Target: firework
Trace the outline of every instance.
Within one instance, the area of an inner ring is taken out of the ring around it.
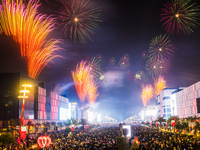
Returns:
[[[102,75],[101,72],[102,72],[101,65],[101,61],[102,61],[101,57],[96,56],[98,57],[93,57],[89,62],[88,60],[88,64],[90,68],[90,74],[93,79],[96,80],[100,79],[101,75]]]
[[[109,61],[108,62],[112,65],[114,65],[116,61],[114,57],[109,58]]]
[[[156,78],[160,75],[164,75],[168,73],[170,68],[171,68],[171,64],[170,61],[169,61],[166,59],[165,59],[161,61],[152,59],[152,60],[149,59],[146,64],[146,69],[148,74],[153,77]]]
[[[81,102],[84,103],[85,100],[87,95],[87,89],[90,77],[90,68],[87,61],[83,61],[83,59],[81,62],[77,64],[76,69],[76,70],[71,72],[72,74],[72,75],[74,82],[77,93]]]
[[[97,54],[96,57],[97,58],[101,60],[102,61],[104,57],[102,54]]]
[[[149,59],[153,59],[159,61],[163,61],[165,59],[171,60],[174,53],[175,48],[174,45],[173,45],[171,40],[167,34],[163,35],[162,34],[158,36],[157,36],[151,40],[149,51],[149,55],[148,57]]]
[[[120,60],[119,63],[120,67],[125,68],[129,67],[130,63],[129,58],[123,56]]]
[[[45,15],[38,13],[37,10],[40,5],[38,0],[30,0],[26,8],[22,0],[18,1],[6,0],[2,2],[0,11],[1,15],[0,16],[0,34],[4,33],[8,36],[12,36],[14,41],[20,43],[21,57],[27,57],[27,61],[28,71],[30,77],[36,79],[42,70],[47,64],[49,62],[54,58],[59,56],[53,53],[61,48],[57,44],[62,41],[51,39],[47,41],[46,40],[47,35],[54,29],[54,19]]]
[[[98,89],[98,84],[93,81],[89,81],[91,82],[88,84],[87,91],[88,89],[87,99],[89,103],[94,103],[96,100],[99,94],[97,91]]]
[[[198,22],[199,18],[199,14],[200,6],[197,6],[196,3],[192,3],[192,0],[172,0],[172,2],[167,2],[169,3],[165,4],[165,8],[162,9],[161,20],[159,21],[164,21],[163,25],[169,34],[172,34],[176,33],[177,35],[180,34],[184,33],[185,34],[189,34],[192,32],[194,32],[193,29],[198,27],[199,23]]]
[[[142,52],[141,55],[143,59],[146,59],[148,56],[148,50],[147,52],[146,50]]]
[[[167,88],[166,81],[163,76],[160,75],[159,77],[154,80],[154,86],[155,92],[154,92],[157,97],[163,89],[166,88]]]
[[[135,82],[141,84],[147,81],[147,77],[143,71],[138,71],[135,75]]]
[[[75,43],[78,39],[81,43],[86,43],[86,39],[88,39],[92,40],[90,36],[90,34],[95,34],[95,30],[96,30],[100,27],[99,22],[101,22],[101,20],[99,20],[100,10],[100,8],[96,7],[94,3],[90,2],[90,0],[66,0],[62,2],[63,4],[63,6],[58,13],[59,14],[59,18],[61,22],[59,25],[66,36],[70,35],[71,41],[72,39]]]
[[[122,58],[125,59],[129,59],[129,55],[128,54],[124,54]]]
[[[151,85],[145,85],[147,86],[142,85],[142,97],[141,95],[144,107],[148,106],[147,105],[147,102],[149,102],[153,95],[153,89]]]

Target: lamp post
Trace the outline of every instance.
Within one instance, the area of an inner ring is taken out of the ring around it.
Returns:
[[[20,138],[21,134],[21,127],[23,124],[23,115],[24,111],[25,99],[29,97],[25,95],[27,94],[25,93],[29,93],[29,90],[27,90],[27,87],[32,87],[32,85],[24,84],[21,86],[24,87],[24,90],[19,90],[21,91],[19,92],[24,94],[17,97],[20,98],[24,99],[23,100],[22,103],[22,107],[20,120],[19,133],[20,134],[19,139],[21,139],[21,136]]]
[[[21,96],[21,95],[17,97],[19,98],[23,98],[22,105],[21,117],[20,118],[22,124],[23,126],[23,117],[24,109],[25,99],[29,97],[25,95],[27,94],[25,93],[29,93],[29,90],[27,90],[27,87],[32,87],[32,85],[24,84],[21,86],[24,87],[24,90],[19,91],[24,94]]]

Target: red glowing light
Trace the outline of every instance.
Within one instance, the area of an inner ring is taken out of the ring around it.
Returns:
[[[37,140],[37,142],[40,148],[48,147],[51,143],[51,138],[48,136],[40,136]]]

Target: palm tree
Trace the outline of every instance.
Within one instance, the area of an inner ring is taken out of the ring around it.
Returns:
[[[157,117],[157,119],[155,121],[160,123],[160,127],[161,129],[162,123],[161,125],[162,122],[166,122],[167,121],[163,118],[165,117]]]
[[[71,124],[78,125],[79,124],[77,119],[75,119],[73,118],[71,122],[73,123]]]
[[[170,125],[171,123],[171,121],[174,120],[175,121],[175,125],[179,120],[179,117],[177,116],[170,116],[167,121]],[[174,133],[175,131],[175,127],[177,126],[174,126]]]

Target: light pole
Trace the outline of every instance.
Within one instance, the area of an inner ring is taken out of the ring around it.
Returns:
[[[22,103],[22,107],[20,120],[19,133],[20,136],[19,137],[21,140],[21,136],[20,138],[21,134],[21,127],[23,124],[23,115],[24,111],[25,99],[29,97],[25,95],[27,94],[25,93],[29,93],[29,90],[27,90],[27,87],[32,87],[32,85],[24,84],[21,86],[24,87],[24,90],[19,90],[21,91],[19,92],[24,94],[17,97],[20,98],[24,99],[23,100]]]
[[[25,95],[27,94],[25,93],[29,93],[29,90],[25,89],[28,87],[32,87],[32,85],[24,84],[21,86],[24,87],[24,90],[20,90],[21,93],[23,93],[22,97],[21,95],[17,97],[19,98],[23,98],[22,105],[21,117],[20,118],[22,124],[23,126],[23,115],[24,111],[25,99],[29,97]]]

